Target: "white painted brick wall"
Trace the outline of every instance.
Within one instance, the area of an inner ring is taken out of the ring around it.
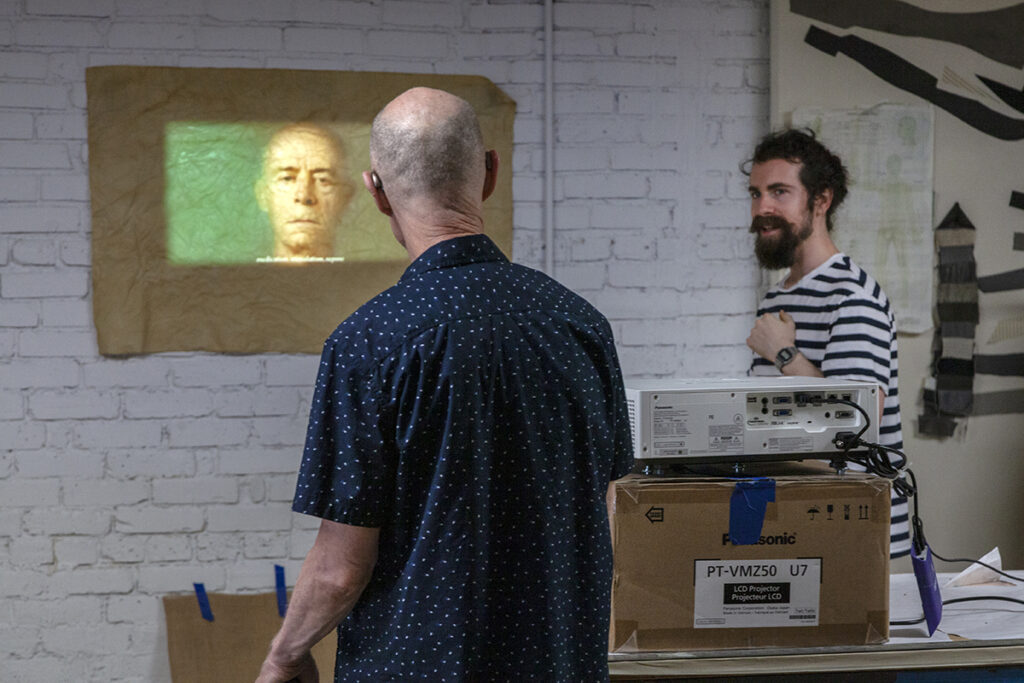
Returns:
[[[135,358],[98,357],[91,308],[85,67],[111,64],[355,70],[474,74],[488,77],[517,101],[514,156],[501,166],[513,174],[516,261],[539,267],[544,261],[543,5],[539,0],[247,0],[20,0],[0,3],[0,678],[4,683],[64,681],[169,681],[160,595],[189,591],[196,580],[211,590],[272,590],[274,563],[284,564],[291,584],[316,533],[317,520],[289,512],[318,356],[275,354],[240,356],[180,352]],[[612,320],[626,376],[731,375],[743,372],[750,357],[742,342],[750,327],[757,281],[747,231],[744,180],[737,168],[767,126],[767,0],[555,0],[555,276],[597,305]]]

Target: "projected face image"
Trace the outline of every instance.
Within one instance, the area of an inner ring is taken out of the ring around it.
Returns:
[[[256,184],[256,198],[260,209],[267,213],[274,235],[273,257],[291,259],[335,257],[335,234],[341,218],[351,196],[351,188],[344,178],[344,153],[340,142],[332,132],[314,124],[295,124],[283,128],[272,137],[264,152],[262,177]]]

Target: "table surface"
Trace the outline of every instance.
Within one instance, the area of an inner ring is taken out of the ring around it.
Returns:
[[[935,633],[929,637],[924,623],[908,626],[891,626],[889,642],[876,645],[782,649],[730,650],[679,652],[609,653],[611,677],[718,676],[775,673],[801,673],[1024,665],[1024,605],[1000,600],[985,600],[945,605],[941,621]],[[1024,601],[1024,582],[996,581],[971,585],[948,585],[957,574],[938,574],[943,601],[966,597],[1008,597]],[[890,622],[909,621],[923,616],[915,578],[912,574],[896,574],[890,578]],[[1024,571],[1010,571],[1012,575],[1024,577]]]

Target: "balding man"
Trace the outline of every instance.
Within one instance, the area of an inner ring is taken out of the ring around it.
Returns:
[[[585,301],[541,273],[510,263],[484,233],[482,205],[495,186],[499,158],[485,149],[476,115],[466,101],[441,91],[415,87],[393,100],[374,119],[370,143],[371,171],[364,173],[364,184],[412,261],[400,281],[356,311],[328,339],[322,356],[293,509],[322,518],[319,534],[302,568],[282,629],[274,640],[259,681],[316,680],[309,648],[340,623],[335,681],[427,680],[432,681],[607,680],[607,644],[612,566],[606,496],[612,481],[631,470],[632,452],[624,392],[611,331],[606,319]]]
[[[264,151],[262,173],[254,188],[258,206],[267,214],[272,228],[274,243],[271,261],[285,260],[292,261],[321,260],[335,257],[335,236],[343,213],[352,195],[352,189],[345,175],[345,155],[341,140],[332,130],[320,125],[306,122],[286,126],[275,133]]]

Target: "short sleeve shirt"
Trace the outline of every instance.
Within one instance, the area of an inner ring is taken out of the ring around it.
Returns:
[[[399,282],[357,310],[325,341],[293,510],[348,524],[381,528],[378,558],[370,583],[351,614],[340,626],[336,681],[431,680],[599,680],[607,678],[607,638],[612,561],[605,497],[609,482],[627,474],[633,462],[624,390],[610,327],[604,317],[583,299],[538,271],[510,263],[485,235],[449,239],[430,248],[411,264]]]
[[[878,282],[843,253],[838,253],[804,276],[794,287],[787,288],[781,283],[769,290],[758,307],[757,314],[787,312],[793,317],[796,327],[796,346],[826,377],[876,383],[885,393],[884,408],[879,430],[879,444],[899,449],[903,448],[898,382],[898,354],[895,318],[890,302]],[[906,498],[894,495],[892,503],[892,531],[890,539],[891,556],[895,558],[910,553],[909,519]],[[754,354],[750,373],[756,375],[779,375],[772,361]]]

